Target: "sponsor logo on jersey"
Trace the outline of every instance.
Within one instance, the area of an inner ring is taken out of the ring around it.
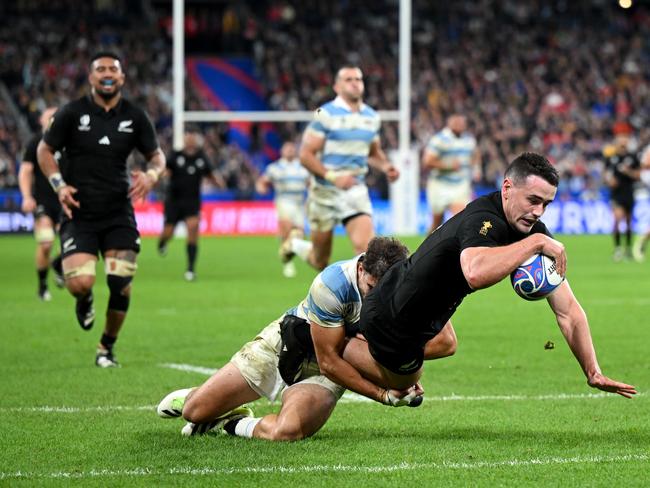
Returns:
[[[91,128],[89,124],[90,124],[90,116],[87,114],[85,114],[80,117],[78,129],[80,131],[89,131]]]
[[[118,128],[118,132],[133,133],[132,120],[126,120],[120,122]]]
[[[491,221],[484,221],[482,227],[479,232],[480,235],[485,236],[486,236],[488,232],[492,227]]]
[[[105,136],[100,139],[99,139],[98,143],[102,145],[110,145],[110,141],[108,137],[106,136]]]

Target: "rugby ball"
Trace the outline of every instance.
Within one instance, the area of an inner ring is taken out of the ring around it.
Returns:
[[[517,267],[511,274],[511,283],[516,293],[523,298],[527,300],[537,300],[548,297],[562,282],[565,279],[557,273],[555,260],[548,256],[541,254],[536,254]]]

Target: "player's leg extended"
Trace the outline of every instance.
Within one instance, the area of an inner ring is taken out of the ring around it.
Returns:
[[[117,337],[122,326],[130,303],[131,284],[137,268],[136,259],[137,253],[132,250],[116,250],[112,249],[105,252],[105,268],[107,283],[110,292],[107,310],[105,334],[115,338]]]
[[[43,215],[36,218],[34,225],[34,235],[37,244],[35,254],[35,262],[38,278],[39,285],[38,290],[38,295],[42,300],[49,301],[51,297],[48,290],[47,281],[47,276],[50,263],[49,258],[55,237],[53,222],[48,216]]]
[[[182,411],[183,419],[196,424],[209,422],[223,415],[233,409],[244,404],[259,399],[260,395],[252,389],[237,367],[230,361],[202,385],[187,396]]]
[[[348,342],[343,352],[343,359],[352,365],[364,377],[375,384],[384,388],[391,388],[400,390],[408,388],[412,386],[420,379],[422,372],[421,366],[417,371],[407,374],[398,374],[391,371],[375,360],[370,353],[367,342],[359,338],[352,338]]]
[[[372,220],[369,214],[359,214],[344,221],[345,228],[352,244],[355,255],[365,252],[370,241],[374,236],[374,230]]]
[[[194,272],[195,264],[198,252],[198,243],[200,219],[198,215],[186,217],[185,222],[187,229],[187,243],[186,247],[187,257],[187,266],[186,279],[191,282],[194,278]]]
[[[311,436],[321,429],[331,415],[336,405],[337,400],[333,393],[326,388],[313,384],[298,384],[292,386],[285,391],[282,398],[282,405],[278,414],[269,414],[259,420],[253,428],[252,437],[276,441],[290,441],[303,439]],[[245,419],[236,426],[242,431],[245,426],[241,423],[253,423],[253,419]]]
[[[113,367],[118,365],[113,356],[113,348],[123,324],[130,304],[131,284],[137,268],[136,260],[137,254],[135,250],[121,250],[109,249],[104,254],[106,279],[109,290],[109,299],[106,314],[106,321],[104,330],[97,349],[96,364],[101,367]]]

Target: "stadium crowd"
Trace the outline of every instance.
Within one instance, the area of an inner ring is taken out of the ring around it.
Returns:
[[[638,149],[650,142],[650,71],[647,61],[650,54],[648,10],[640,5],[627,12],[611,1],[595,0],[590,2],[490,0],[447,2],[413,1],[412,130],[414,145],[421,149],[431,134],[443,127],[446,116],[457,111],[466,115],[480,148],[485,185],[497,184],[507,161],[525,149],[545,153],[564,175],[561,192],[591,194],[602,185],[603,149],[619,133],[631,134]],[[332,97],[333,74],[341,64],[359,64],[364,71],[367,104],[379,109],[397,109],[398,3],[391,0],[364,3],[362,16],[357,1],[266,1],[253,4],[242,2],[221,3],[216,11],[213,5],[188,2],[185,19],[188,56],[210,45],[210,55],[248,55],[256,62],[270,108],[281,110],[310,110]],[[171,146],[171,6],[164,2],[145,3],[108,0],[79,4],[70,0],[30,0],[0,7],[6,25],[0,33],[0,77],[23,117],[35,128],[36,114],[46,106],[74,99],[84,89],[87,61],[100,46],[126,54],[127,95],[144,106],[154,121],[164,151]],[[205,150],[238,198],[251,198],[259,168],[248,154],[229,142],[226,125],[205,125]],[[19,126],[6,104],[0,101],[0,186],[15,185],[15,167],[20,157]],[[302,124],[276,124],[281,139],[299,140]],[[188,83],[187,109],[211,108]],[[397,124],[385,123],[383,144],[389,148],[397,145]],[[371,173],[370,184],[385,194],[385,180]],[[65,11],[68,22],[56,22]]]

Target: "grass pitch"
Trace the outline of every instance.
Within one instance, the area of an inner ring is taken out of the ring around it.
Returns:
[[[427,398],[419,409],[396,409],[345,397],[325,427],[313,438],[297,443],[275,443],[224,436],[181,438],[182,421],[158,419],[153,408],[172,389],[200,384],[208,377],[204,369],[221,367],[244,342],[251,339],[261,328],[304,297],[315,273],[300,263],[296,279],[283,279],[273,238],[205,238],[201,240],[196,283],[184,283],[184,242],[173,240],[167,258],[157,257],[154,240],[144,239],[129,315],[115,352],[123,368],[103,371],[93,366],[95,346],[101,333],[108,292],[100,269],[95,289],[98,318],[94,330],[84,333],[75,322],[73,298],[52,286],[53,302],[37,301],[32,237],[0,237],[2,280],[0,291],[0,434],[4,451],[0,459],[0,485],[19,486],[287,486],[357,486],[510,485],[647,486],[650,482],[650,418],[648,349],[650,330],[648,321],[650,264],[612,263],[610,238],[603,236],[563,237],[569,256],[568,279],[588,316],[603,373],[636,386],[642,395],[630,401],[590,389],[562,337],[546,302],[528,303],[516,296],[507,282],[468,297],[453,319],[460,344],[456,356],[427,364],[423,382]],[[351,257],[349,242],[337,239],[334,259]],[[262,400],[251,405],[258,416],[273,411],[278,407]],[[412,251],[422,239],[408,239]],[[543,348],[548,340],[556,343],[553,350]]]

